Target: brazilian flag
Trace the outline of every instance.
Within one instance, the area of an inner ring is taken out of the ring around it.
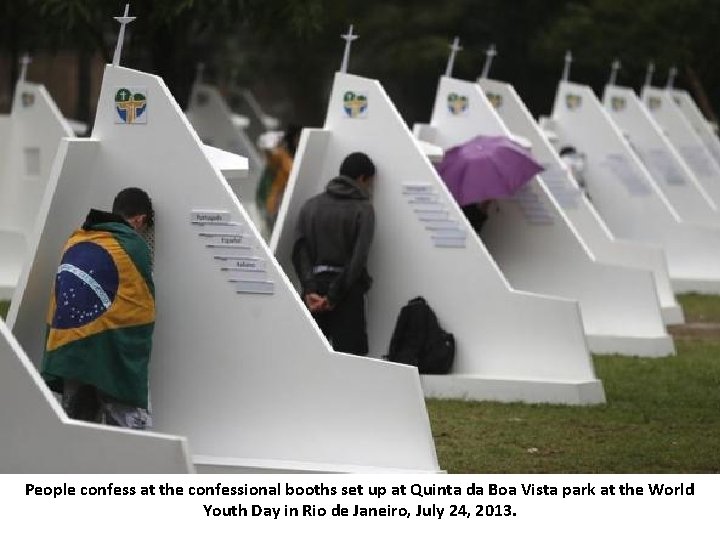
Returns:
[[[150,252],[146,242],[127,224],[110,222],[90,225],[73,233],[65,245],[56,276],[47,319],[48,333],[42,369],[42,374],[52,390],[62,391],[62,379],[72,379],[91,385],[120,402],[137,407],[148,408],[148,370],[155,316],[154,286],[152,281]]]

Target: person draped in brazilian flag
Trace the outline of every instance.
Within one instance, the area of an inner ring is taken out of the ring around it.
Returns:
[[[57,270],[47,319],[48,333],[41,373],[51,389],[62,394],[64,408],[70,418],[138,429],[150,427],[148,388],[148,371],[155,317],[154,286],[151,273],[151,255],[147,242],[138,234],[153,224],[153,209],[149,195],[139,188],[126,188],[115,197],[111,213],[94,209],[90,211],[81,229],[74,232],[65,244],[60,264]]]

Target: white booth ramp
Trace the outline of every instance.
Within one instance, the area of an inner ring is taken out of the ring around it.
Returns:
[[[186,115],[201,140],[207,145],[247,157],[249,169],[249,173],[245,175],[226,175],[227,180],[257,227],[264,227],[264,222],[257,208],[256,201],[256,193],[258,182],[265,164],[264,158],[260,154],[244,129],[234,121],[235,116],[216,87],[208,84],[196,82],[193,86]]]
[[[150,473],[167,474],[192,472],[193,468],[188,458],[187,446],[184,438],[97,425],[68,419],[26,355],[0,318],[0,434],[0,474],[75,473]]]
[[[7,299],[11,296],[18,278],[20,269],[20,265],[11,261],[18,261],[22,260],[25,248],[25,243],[23,235],[18,231],[13,230],[9,231],[0,229],[0,299]],[[9,115],[0,115],[0,156],[5,156],[6,151],[9,141],[9,137],[11,125],[11,120]],[[2,188],[0,184],[0,191]]]
[[[652,115],[665,132],[672,143],[686,162],[715,204],[720,209],[720,164],[715,159],[699,135],[677,105],[670,90],[644,86],[642,93],[642,99]]]
[[[497,201],[499,211],[491,213],[481,232],[482,241],[514,288],[578,300],[589,347],[592,352],[648,356],[663,356],[675,353],[672,338],[666,333],[653,276],[650,271],[610,265],[598,262],[556,201],[542,178],[538,176],[512,198]],[[425,136],[433,136],[432,142],[446,149],[463,143],[479,135],[511,135],[509,131],[477,83],[443,77],[440,82],[430,125]],[[449,106],[449,101],[459,95],[467,106],[463,112]]]
[[[593,206],[584,195],[559,155],[530,113],[513,87],[506,83],[481,78],[478,83],[485,92],[489,100],[504,123],[513,134],[522,136],[531,143],[533,156],[546,168],[541,174],[541,178],[553,197],[597,261],[608,264],[650,271],[654,277],[656,293],[660,304],[663,320],[667,324],[678,324],[684,321],[682,310],[675,298],[670,281],[664,252],[659,246],[621,240],[614,237]]]
[[[673,290],[677,293],[693,291],[710,294],[720,294],[720,236],[717,229],[680,222],[679,216],[660,189],[655,185],[650,174],[630,146],[628,142],[595,95],[590,87],[567,82],[560,82],[552,116],[562,145],[571,145],[586,154],[585,179],[593,204],[614,235],[622,239],[659,244],[664,248]]]
[[[220,172],[207,160],[201,141],[159,77],[128,69],[106,66],[93,136],[89,140],[64,139],[56,164],[29,261],[12,302],[8,320],[18,340],[36,365],[42,356],[48,296],[63,245],[68,235],[82,222],[89,208],[108,208],[119,189],[133,185],[150,193],[155,206],[154,257],[157,314],[151,363],[151,392],[155,430],[186,436],[198,472],[279,471],[439,471],[418,373],[413,368],[333,352]],[[115,95],[123,89],[147,97],[133,124],[123,123],[116,110]]]
[[[717,163],[720,164],[720,140],[716,132],[713,127],[705,118],[694,100],[688,92],[684,90],[672,90],[671,93],[674,101],[677,105],[684,116],[688,120],[711,154]]]
[[[663,132],[648,110],[632,89],[615,86],[606,86],[603,102],[607,112],[626,137],[631,146],[651,174],[653,181],[660,189],[683,222],[720,227],[720,214],[717,206],[690,168]]]
[[[297,217],[304,201],[323,190],[327,181],[336,176],[344,156],[356,151],[366,152],[377,166],[373,198],[377,226],[367,268],[375,280],[366,300],[370,351],[374,357],[386,354],[397,317],[402,307],[415,296],[423,295],[437,314],[441,325],[455,335],[457,350],[451,374],[421,376],[426,396],[466,399],[584,404],[605,402],[602,384],[596,377],[582,331],[581,317],[575,302],[513,291],[471,228],[378,81],[337,72],[324,129],[304,130],[271,244],[286,273],[295,276],[291,260]]]
[[[28,238],[32,231],[46,186],[60,138],[73,135],[73,131],[60,112],[44,86],[21,81],[16,85],[11,114],[0,123],[0,197],[0,299],[9,299],[18,280],[26,252]]]

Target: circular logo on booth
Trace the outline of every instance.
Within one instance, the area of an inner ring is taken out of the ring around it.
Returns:
[[[349,91],[345,91],[343,98],[343,107],[347,116],[351,118],[362,118],[366,117],[368,108],[368,97],[364,93]]]
[[[459,95],[453,92],[448,95],[447,100],[448,109],[451,113],[455,115],[459,115],[464,113],[468,110],[469,104],[469,100],[467,96]]]
[[[116,123],[131,124],[143,124],[147,123],[147,99],[145,90],[135,89],[122,87],[117,89],[115,96]]]
[[[619,112],[623,111],[626,107],[626,101],[624,97],[618,96],[611,96],[611,107],[614,112]]]
[[[654,96],[650,96],[647,101],[648,102],[648,106],[652,111],[659,109],[662,105],[662,100],[660,97]]]
[[[21,102],[23,106],[23,107],[27,108],[32,107],[35,102],[35,94],[31,92],[26,91],[21,94]]]
[[[495,93],[491,92],[487,92],[486,95],[488,99],[491,104],[495,109],[500,109],[498,108],[502,107],[503,102],[503,99],[502,95]]]
[[[567,109],[572,110],[579,109],[582,103],[582,99],[581,96],[574,94],[567,94],[565,97],[566,105]]]
[[[98,244],[90,242],[81,242],[66,250],[56,275],[55,286],[56,311],[52,323],[53,328],[62,329],[77,328],[85,325],[102,316],[111,306],[117,294],[119,283],[119,275],[117,267],[110,253]]]

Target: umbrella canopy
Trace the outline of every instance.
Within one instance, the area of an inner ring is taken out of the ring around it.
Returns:
[[[543,169],[532,157],[529,151],[507,137],[499,136],[478,136],[461,145],[449,149],[445,154],[443,159],[437,166],[437,170],[457,202],[462,206],[490,199],[506,198],[511,196]]]

